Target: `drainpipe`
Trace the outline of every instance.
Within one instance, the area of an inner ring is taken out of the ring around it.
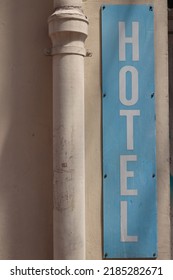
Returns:
[[[54,252],[54,259],[71,259],[85,259],[85,150],[84,127],[84,63],[85,49],[84,44],[88,31],[88,22],[81,9],[82,5],[82,1],[78,0],[55,0],[54,3],[55,12],[48,18],[49,30],[49,34],[52,41],[53,71],[53,151],[54,185],[54,209],[53,220],[54,228],[53,232]]]

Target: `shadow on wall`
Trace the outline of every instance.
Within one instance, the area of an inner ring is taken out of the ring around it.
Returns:
[[[48,34],[47,20],[53,9],[53,0],[48,1],[38,0],[18,0],[14,1],[8,0],[0,0],[0,67],[1,71],[0,78],[0,259],[53,259],[52,222],[52,127],[52,77],[51,68],[52,62],[51,57],[44,56],[44,49],[51,46]]]

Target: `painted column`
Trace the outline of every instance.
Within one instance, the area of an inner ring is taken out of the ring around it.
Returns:
[[[74,0],[73,1],[65,0],[55,1],[54,2],[55,11],[50,17],[48,21],[49,25],[49,33],[53,45],[52,49],[53,61],[53,158],[54,180],[54,213],[53,220],[54,228],[53,232],[54,254],[54,259],[85,259],[85,165],[84,161],[85,153],[84,128],[84,62],[85,50],[84,43],[87,36],[88,28],[88,22],[81,9],[82,1]]]

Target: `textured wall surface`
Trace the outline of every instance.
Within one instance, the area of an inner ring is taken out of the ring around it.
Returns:
[[[169,109],[170,109],[169,113],[169,117],[172,121],[173,115],[173,82],[172,78],[173,72],[173,10],[170,10],[169,13],[169,41],[168,39],[169,45]],[[169,126],[170,128],[170,175],[171,193],[171,246],[173,241],[173,232],[172,228],[173,220],[173,122],[171,121]],[[172,246],[171,247],[171,253],[173,259],[173,246]]]
[[[0,0],[0,7],[0,115],[0,259],[52,259],[52,253],[52,142],[52,64],[51,57],[45,56],[44,49],[51,46],[48,34],[47,18],[51,14],[53,5],[52,1],[34,0]]]
[[[45,56],[44,49],[50,47],[47,20],[53,11],[53,0],[18,0],[14,1],[8,0],[0,0],[0,126],[0,259],[53,259],[52,190],[53,183],[52,126],[52,60],[50,56]],[[86,45],[89,54],[85,59],[85,114],[86,154],[86,247],[87,259],[102,259],[102,188],[101,117],[101,75],[100,32],[100,7],[103,3],[120,4],[137,4],[154,3],[155,11],[155,45],[156,77],[156,103],[157,125],[157,169],[158,191],[158,235],[159,259],[170,259],[170,219],[169,215],[170,207],[169,162],[168,110],[167,19],[166,0],[145,1],[139,0],[83,0],[83,9],[90,22],[88,39]]]

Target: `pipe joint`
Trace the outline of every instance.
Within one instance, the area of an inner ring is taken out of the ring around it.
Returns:
[[[79,8],[80,7],[74,8],[75,7],[68,8],[70,7],[62,8],[64,7],[57,9],[56,10],[48,19],[49,29],[49,35],[52,41],[53,46],[52,50],[52,54],[54,55],[59,54],[72,54],[72,53],[80,55],[85,56],[86,53],[84,45],[86,39],[88,34],[88,21],[84,14],[83,13]]]
[[[82,0],[54,0],[54,7],[57,8],[64,7],[62,8],[69,7],[80,7],[81,9],[82,5]]]

